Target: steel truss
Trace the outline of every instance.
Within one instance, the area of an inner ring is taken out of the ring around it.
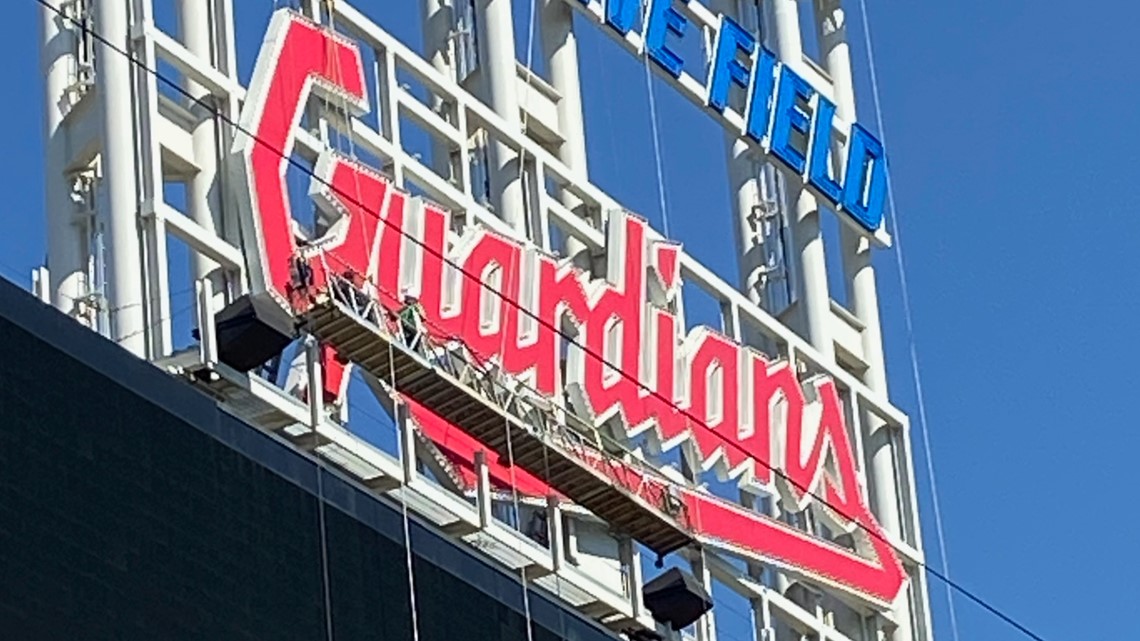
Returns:
[[[156,26],[151,0],[131,0],[127,49],[137,62],[129,72],[135,94],[129,118],[134,138],[134,210],[111,212],[104,202],[96,213],[99,221],[126,214],[137,227],[142,266],[132,291],[71,291],[63,297],[110,293],[100,312],[110,317],[138,307],[144,318],[139,341],[122,341],[137,353],[211,391],[232,413],[335,464],[342,472],[387,500],[407,501],[416,516],[477,547],[612,628],[654,627],[641,602],[639,550],[620,539],[628,578],[620,583],[598,581],[568,562],[556,536],[547,549],[490,517],[493,493],[482,461],[475,503],[424,479],[415,464],[429,453],[405,416],[398,416],[401,447],[399,458],[368,444],[328,417],[314,421],[311,407],[262,378],[238,373],[218,362],[211,336],[213,312],[248,290],[245,257],[239,246],[236,196],[215,163],[228,152],[244,93],[235,68],[232,0],[209,0],[211,54]],[[604,218],[621,205],[555,156],[545,145],[515,127],[344,0],[328,16],[309,9],[314,18],[329,20],[370,53],[369,84],[373,91],[374,115],[349,121],[331,105],[314,105],[305,129],[298,131],[296,154],[312,163],[340,135],[350,135],[358,152],[376,158],[397,187],[432,199],[455,213],[457,228],[481,225],[556,253],[553,236],[573,237],[596,262],[605,256]],[[901,554],[910,576],[908,621],[845,603],[801,583],[798,591],[776,586],[758,564],[745,565],[711,549],[689,559],[698,577],[710,586],[714,580],[750,603],[756,639],[779,639],[777,628],[820,641],[874,641],[899,626],[917,631],[909,639],[924,641],[929,622],[908,418],[887,399],[689,255],[681,254],[681,277],[720,306],[722,332],[740,343],[750,343],[792,363],[803,373],[827,373],[841,391],[863,482],[867,484],[865,442],[888,441],[895,461],[900,528],[884,534]],[[640,465],[634,458],[613,451],[591,425],[502,381],[458,346],[404,345],[372,302],[330,298],[308,318],[313,334],[358,347],[357,363],[401,393],[416,394],[446,411],[430,391],[440,380],[487,408],[483,435],[495,450],[507,436],[539,444],[514,452],[517,464],[541,472],[579,474],[589,484],[601,479],[579,465],[541,467],[553,457],[570,463],[599,453],[623,465]],[[97,76],[92,90],[88,67],[76,66],[83,72],[62,85],[73,101],[58,126],[69,137],[68,153],[48,157],[48,184],[100,167],[105,127],[93,103],[101,89]],[[487,207],[476,158],[491,144],[508,151],[522,165],[526,225],[513,229]],[[679,523],[668,502],[652,503],[629,488],[612,488],[609,508],[580,494],[578,501],[633,533],[640,527],[621,512],[631,512],[660,523]],[[191,182],[208,171],[224,196],[193,216],[164,198],[166,185]],[[204,337],[188,351],[174,348],[172,294],[194,289],[194,323]],[[558,100],[557,93],[524,68],[518,78],[536,120]],[[152,71],[172,68],[219,117],[164,90]],[[172,240],[184,245],[204,269],[185,280],[174,280],[168,249]],[[427,133],[449,160],[426,162],[400,133],[409,125]],[[837,309],[832,318],[850,351],[858,356],[859,322]],[[55,244],[85,248],[80,259],[60,262],[68,268],[103,258],[86,238],[66,237]],[[53,287],[63,281],[55,271],[38,274],[42,296],[75,313]],[[687,542],[680,526],[653,545],[665,551]],[[697,630],[702,641],[715,641],[714,612]],[[216,128],[211,145],[195,134],[207,119]],[[560,522],[559,511],[576,507],[550,505],[551,523]],[[48,218],[75,213],[56,203]],[[122,177],[99,174],[95,180],[103,186]],[[71,56],[87,62],[90,54],[76,48]],[[427,93],[423,100],[409,84]],[[740,499],[751,507],[755,496]]]

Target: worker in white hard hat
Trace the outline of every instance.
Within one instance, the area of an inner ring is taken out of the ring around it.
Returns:
[[[406,344],[414,349],[417,345],[417,341],[422,334],[423,326],[424,311],[417,298],[410,290],[404,288],[402,292],[403,298],[403,305],[398,313],[398,318],[402,329]]]

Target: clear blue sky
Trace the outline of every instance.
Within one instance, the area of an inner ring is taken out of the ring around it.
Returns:
[[[869,0],[871,17],[930,424],[954,577],[1051,640],[1135,637],[1140,630],[1131,610],[1140,599],[1137,518],[1132,513],[1138,420],[1126,410],[1138,380],[1129,360],[1140,356],[1134,331],[1140,310],[1140,263],[1135,252],[1140,225],[1128,186],[1140,157],[1140,129],[1128,126],[1140,97],[1133,32],[1140,12],[1133,2],[1043,4],[1025,0],[941,2]],[[12,0],[7,19],[0,21],[0,48],[8,58],[9,98],[0,108],[9,125],[0,173],[9,227],[0,237],[0,274],[24,284],[44,253],[41,133],[42,94],[36,37],[38,5],[32,0]],[[596,30],[582,24],[581,36],[591,176],[629,207],[660,223],[643,68]],[[658,83],[659,116],[672,133],[662,142],[672,234],[723,275],[732,279],[731,234],[721,132],[710,118]],[[916,416],[895,256],[884,252],[877,257],[890,378],[897,404]],[[416,1],[355,0],[390,30],[418,48]],[[247,78],[272,0],[237,0],[243,77]],[[959,597],[962,639],[1013,640],[1020,636]],[[857,3],[849,0],[862,121],[875,128]],[[932,582],[938,638],[950,639],[943,591]],[[928,555],[938,564],[930,505],[920,459]],[[516,0],[518,15],[525,19],[528,2]],[[525,59],[525,24],[517,44]]]

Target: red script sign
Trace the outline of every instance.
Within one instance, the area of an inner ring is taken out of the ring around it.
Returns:
[[[689,514],[697,514],[695,537],[724,549],[763,558],[886,607],[905,585],[905,574],[895,550],[884,541],[861,486],[835,383],[821,376],[801,384],[788,362],[774,362],[705,326],[687,331],[674,309],[681,285],[679,244],[653,238],[645,220],[627,213],[612,214],[608,222],[606,279],[598,279],[521,241],[476,226],[455,238],[447,211],[399,191],[378,172],[329,149],[319,159],[311,193],[319,207],[340,218],[325,237],[300,250],[283,178],[302,111],[313,93],[360,116],[368,109],[361,54],[353,42],[285,10],[275,13],[248,92],[242,118],[244,134],[235,142],[235,158],[250,195],[245,234],[253,283],[283,302],[291,300],[291,271],[298,256],[309,262],[316,288],[327,283],[331,271],[373,288],[382,305],[396,311],[403,291],[417,292],[432,335],[459,340],[481,358],[497,360],[506,374],[523,379],[543,395],[565,394],[581,416],[622,427],[629,436],[644,436],[661,451],[683,445],[694,461],[753,488],[781,494],[785,506],[807,507],[816,495],[827,500],[823,512],[832,530],[852,533],[858,554],[703,492],[684,491]],[[342,396],[347,378],[330,351],[326,360],[327,397]],[[580,346],[567,347],[565,374],[561,365],[562,339],[554,327],[571,327]],[[473,455],[473,440],[451,439],[446,445],[461,456]],[[414,413],[421,426],[432,419],[430,408],[416,407]],[[546,485],[539,479],[528,479],[528,489],[539,492]]]

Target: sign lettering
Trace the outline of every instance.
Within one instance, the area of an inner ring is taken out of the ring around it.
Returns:
[[[836,106],[792,68],[778,60],[776,55],[758,43],[754,35],[728,16],[721,15],[711,52],[705,79],[694,78],[684,69],[684,61],[674,44],[685,37],[691,22],[677,5],[697,5],[696,0],[646,0],[643,24],[638,25],[639,0],[565,0],[588,18],[611,31],[635,56],[645,55],[667,75],[682,94],[718,116],[725,125],[775,159],[823,201],[845,216],[859,229],[874,236],[882,226],[887,183],[885,151],[878,139],[858,123],[851,123],[845,137],[846,163],[841,167],[831,152],[836,138],[835,126]],[[730,93],[735,86],[744,95],[744,103],[738,110],[730,105]]]
[[[354,44],[285,9],[275,14],[250,87],[242,119],[244,134],[235,143],[234,162],[251,195],[244,220],[254,284],[291,311],[305,310],[291,283],[299,262],[308,267],[315,287],[324,287],[334,276],[352,281],[393,312],[402,307],[403,291],[418,293],[428,332],[437,339],[459,340],[479,358],[499,361],[505,374],[521,379],[547,398],[564,394],[577,413],[599,425],[619,426],[629,438],[644,437],[660,451],[684,446],[692,460],[754,490],[780,494],[785,504],[804,510],[816,496],[832,530],[851,533],[857,544],[855,553],[707,493],[685,489],[682,494],[698,539],[750,557],[759,557],[885,605],[891,603],[906,581],[898,557],[882,537],[861,485],[836,385],[824,376],[801,383],[788,362],[775,362],[706,326],[686,331],[674,305],[680,293],[680,245],[652,237],[645,219],[623,212],[609,216],[606,276],[600,280],[521,241],[472,225],[456,238],[446,210],[401,192],[377,171],[327,149],[318,160],[311,194],[318,206],[339,219],[324,237],[302,245],[294,234],[291,207],[283,185],[284,168],[300,115],[312,93],[345,100],[360,113],[367,108],[361,55]],[[327,398],[338,399],[346,388],[345,368],[329,349],[325,357]],[[665,495],[666,484],[629,468],[609,472],[637,480],[647,492]],[[449,439],[449,450],[473,458],[473,439]],[[421,425],[432,422],[431,408],[415,406],[412,412]],[[527,478],[528,489],[545,487],[540,479]],[[600,470],[609,464],[600,460],[588,464]],[[564,345],[563,328],[575,337]]]

